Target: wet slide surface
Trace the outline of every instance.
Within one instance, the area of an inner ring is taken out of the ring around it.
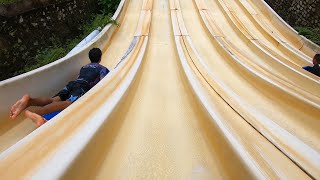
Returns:
[[[320,82],[318,77],[301,70],[301,66],[311,65],[312,57],[316,52],[313,48],[309,48],[299,36],[294,36],[289,28],[285,28],[269,11],[264,1],[242,0],[130,0],[122,2],[120,25],[102,44],[103,54],[102,64],[112,70],[108,76],[79,100],[41,128],[36,129],[32,123],[22,115],[15,121],[9,120],[5,113],[0,114],[0,176],[7,179],[194,179],[320,179]]]

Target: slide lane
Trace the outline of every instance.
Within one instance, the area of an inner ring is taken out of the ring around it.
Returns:
[[[105,79],[81,98],[81,99],[58,115],[56,120],[45,124],[44,126],[5,151],[0,156],[0,173],[4,179],[15,179],[25,177],[31,177],[35,179],[54,179],[61,178],[79,155],[102,126],[106,122],[106,118],[121,99],[130,85],[137,72],[142,60],[149,37],[145,35],[149,28],[150,22],[150,11],[142,10],[140,14],[140,22],[138,24],[132,45],[132,50],[126,54],[121,63],[117,66],[116,70],[112,71]],[[13,173],[6,170],[11,167],[17,173]],[[34,161],[27,166],[24,165],[32,160]],[[142,35],[137,35],[138,31]],[[54,137],[49,135],[54,133]],[[21,158],[21,151],[23,155]]]
[[[140,15],[139,11],[141,8],[142,3],[138,0],[132,0],[125,3],[122,9],[128,13],[122,13],[123,17],[119,17],[119,22],[120,26],[115,30],[114,34],[110,34],[111,38],[109,43],[100,48],[103,50],[103,55],[101,64],[105,65],[107,67],[111,70],[115,68],[121,58],[129,47],[131,41],[133,41],[133,36],[135,32]],[[5,105],[3,102],[1,102],[3,106],[7,106],[1,114],[0,139],[0,152],[5,150],[11,146],[36,129],[36,128],[32,121],[25,118],[24,115],[20,115],[17,120],[13,121],[9,119],[9,114],[10,106],[25,93],[29,93],[34,96],[51,96],[59,91],[66,84],[62,84],[57,87],[54,87],[54,83],[50,86],[46,83],[45,87],[51,88],[56,91],[49,90],[50,93],[39,93],[39,95],[26,88],[24,92],[22,92],[18,95],[12,97],[11,101]],[[88,52],[84,56],[80,57],[84,62],[82,63],[88,63]],[[60,66],[54,67],[48,67],[54,69],[56,69],[52,71],[59,71]],[[50,81],[48,77],[47,76],[47,81]],[[91,45],[95,47],[99,45]],[[25,81],[31,81],[31,79]],[[66,81],[63,78],[62,81]]]
[[[142,4],[142,0],[129,0],[126,2],[128,7],[127,8],[125,12],[123,12],[124,17],[122,21],[117,23],[119,24],[119,25],[116,32],[112,37],[110,42],[104,47],[103,48],[103,55],[101,64],[107,67],[111,70],[116,68],[117,64],[120,62],[119,60],[125,57],[128,53],[132,51],[132,47],[134,42],[134,38],[133,37],[137,29],[138,24],[140,16],[140,12]]]

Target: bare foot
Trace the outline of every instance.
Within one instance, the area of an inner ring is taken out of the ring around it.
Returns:
[[[15,119],[22,111],[28,107],[29,99],[30,101],[30,97],[29,95],[25,95],[11,107],[10,113],[10,117],[11,119]]]
[[[26,111],[25,112],[26,117],[30,118],[37,126],[38,127],[39,127],[48,121],[46,120],[41,116],[28,110]]]

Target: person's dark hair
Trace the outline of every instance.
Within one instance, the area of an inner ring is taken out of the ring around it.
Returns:
[[[320,54],[316,54],[314,57],[315,60],[319,63],[320,63]]]
[[[89,58],[92,63],[98,63],[100,61],[102,54],[101,50],[98,48],[94,48],[90,50],[89,54]]]

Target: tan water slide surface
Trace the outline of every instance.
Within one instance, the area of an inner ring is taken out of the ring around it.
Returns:
[[[299,35],[271,10],[263,0],[122,0],[118,9],[113,18],[120,22],[119,26],[109,25],[90,43],[78,53],[26,74],[4,81],[0,83],[0,173],[1,179],[201,179],[320,179],[320,78],[301,69],[302,66],[312,65],[312,57],[320,48]],[[51,96],[76,76],[81,66],[88,63],[88,51],[93,47],[100,47],[104,51],[102,63],[111,70],[110,74],[83,97],[46,124],[37,129],[30,120],[25,118],[23,114],[15,121],[9,119],[9,107],[25,93],[35,96]]]

